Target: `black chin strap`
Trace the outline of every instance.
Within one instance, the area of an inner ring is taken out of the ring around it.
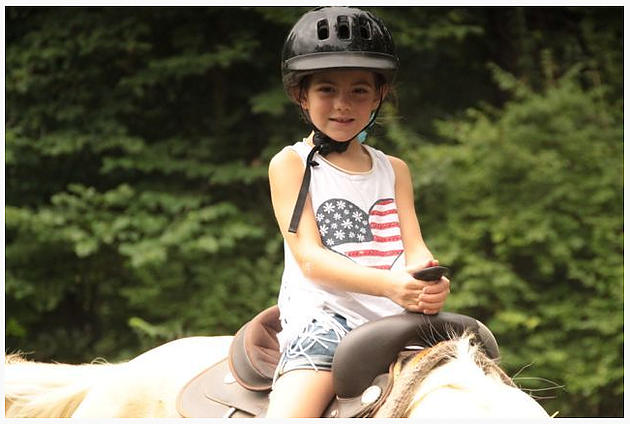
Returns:
[[[289,232],[296,233],[307,196],[311,178],[311,167],[319,166],[319,163],[313,160],[313,156],[317,153],[320,148],[320,145],[315,145],[308,154],[306,161],[306,166],[299,193],[293,212],[289,228]]]
[[[330,153],[334,152],[341,153],[345,152],[349,146],[351,140],[343,142],[339,142],[332,139],[317,129],[314,129],[313,142],[314,146],[318,146],[318,151],[320,155],[325,157]]]
[[[314,132],[313,141],[314,146],[307,156],[305,169],[300,189],[293,212],[288,231],[296,234],[308,192],[312,173],[311,168],[320,164],[312,159],[317,152],[324,157],[333,152],[342,153],[346,151],[351,141],[373,124],[380,109],[382,102],[382,95],[378,106],[368,124],[356,135],[350,139],[343,142],[335,141],[320,131],[312,122],[304,111],[302,111],[306,119],[312,126]]]

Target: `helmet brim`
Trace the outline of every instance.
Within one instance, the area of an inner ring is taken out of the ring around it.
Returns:
[[[330,52],[314,53],[303,55],[286,60],[285,65],[285,72],[314,72],[324,70],[343,68],[362,69],[371,70],[375,72],[381,73],[386,76],[388,83],[392,79],[396,72],[398,67],[398,61],[394,56],[373,52],[368,53],[364,52],[345,52]]]

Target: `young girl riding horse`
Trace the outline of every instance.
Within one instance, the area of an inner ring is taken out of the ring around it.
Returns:
[[[313,130],[309,136],[283,149],[270,161],[269,170],[272,204],[285,244],[285,266],[278,303],[281,313],[282,330],[278,336],[282,354],[276,373],[267,417],[319,417],[333,397],[333,382],[330,370],[335,349],[348,331],[366,322],[405,311],[434,314],[442,308],[450,290],[448,278],[430,282],[414,279],[413,272],[438,264],[423,240],[415,209],[410,171],[404,161],[362,143],[393,83],[398,69],[398,61],[391,36],[384,24],[372,14],[357,8],[331,7],[314,9],[301,17],[290,32],[283,47],[282,74],[284,88]]]

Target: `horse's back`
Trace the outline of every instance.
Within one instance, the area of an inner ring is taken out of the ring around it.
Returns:
[[[234,336],[220,336],[210,337],[198,336],[178,339],[164,344],[145,352],[128,362],[131,363],[142,363],[171,361],[175,362],[180,359],[184,358],[193,361],[203,362],[216,358],[215,362],[223,358],[227,352]]]
[[[141,417],[180,417],[175,408],[176,398],[181,388],[197,374],[227,356],[232,336],[219,336],[217,337],[192,337],[176,340],[157,347],[140,355],[129,362],[120,365],[119,369],[104,381],[98,383],[87,395],[73,416],[78,418]]]

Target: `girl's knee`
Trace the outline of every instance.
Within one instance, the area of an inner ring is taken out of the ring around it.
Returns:
[[[276,382],[270,396],[270,402],[266,417],[269,418],[320,418],[330,402],[334,393],[332,376],[330,372],[326,371],[302,370],[294,370],[282,375]]]

